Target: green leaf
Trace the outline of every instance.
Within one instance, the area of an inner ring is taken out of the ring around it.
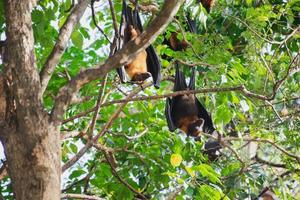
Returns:
[[[82,48],[83,44],[83,38],[81,34],[78,30],[75,30],[72,34],[71,38],[72,42],[76,47],[81,48]]]
[[[206,164],[201,164],[197,166],[195,166],[192,168],[198,171],[199,171],[202,176],[205,177],[210,178],[208,179],[214,183],[221,183],[220,179],[219,181],[219,176],[214,170],[212,167]]]

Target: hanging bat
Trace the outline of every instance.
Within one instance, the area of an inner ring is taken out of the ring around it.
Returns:
[[[182,95],[176,96],[172,98],[167,98],[166,102],[165,113],[169,130],[172,132],[178,128],[189,136],[195,137],[196,139],[199,138],[201,132],[212,134],[217,134],[213,125],[212,119],[204,107],[197,98],[194,94],[186,94]],[[177,61],[176,68],[174,91],[191,90],[195,90],[195,68],[193,68],[192,73],[190,79],[189,85],[187,85],[183,72],[179,70],[179,65]],[[216,151],[220,149],[220,145],[217,141],[209,140],[205,145],[205,153],[207,153],[212,160],[216,157]]]
[[[188,47],[188,43],[185,39],[179,40],[177,36],[178,36],[178,33],[176,32],[172,32],[169,39],[164,41],[164,43],[168,45],[173,51],[183,51]],[[190,14],[188,13],[186,17],[186,21],[185,22],[187,26],[186,27],[186,31],[188,31],[192,33],[197,33],[196,21],[192,19],[191,18]],[[207,13],[210,13],[211,9],[213,6],[215,1],[213,0],[197,0],[197,3],[201,3],[204,8],[206,9]]]
[[[197,3],[201,3],[204,8],[206,9],[207,13],[210,13],[211,10],[214,5],[215,1],[216,0],[197,0]]]
[[[151,76],[152,76],[155,88],[158,88],[160,84],[161,76],[160,72],[161,66],[160,60],[151,44],[149,47],[142,51],[137,55],[135,57],[133,61],[124,66],[117,69],[117,72],[122,82],[132,81],[131,82],[140,84],[145,80]],[[138,11],[138,4],[136,1],[135,9],[133,9],[127,5],[125,0],[123,0],[123,4],[121,21],[120,28],[119,32],[120,38],[118,42],[118,49],[122,48],[123,45],[130,41],[135,39],[139,35],[143,32],[143,29],[140,17]]]

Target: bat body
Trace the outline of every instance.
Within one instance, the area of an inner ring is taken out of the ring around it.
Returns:
[[[141,82],[143,81],[151,76],[151,74],[147,72],[147,54],[146,50],[143,50],[136,56],[132,62],[126,65],[125,66],[125,70],[127,74],[133,82]],[[130,35],[131,40],[135,39],[139,34],[137,30],[135,29],[134,29],[132,25],[128,25],[128,30],[126,30]]]
[[[212,120],[210,116],[204,107],[197,98],[194,94],[188,94],[184,95],[179,95],[172,98],[167,98],[165,110],[165,113],[169,130],[173,132],[178,128],[189,136],[199,138],[199,133],[203,132],[211,134],[215,134],[216,132],[214,128]],[[175,80],[174,91],[191,90],[195,90],[195,69],[194,67],[190,78],[189,86],[187,84],[183,72],[179,70],[179,66],[176,62],[176,69]],[[209,155],[213,157],[218,149],[220,149],[219,142],[210,140],[205,145],[205,152]]]
[[[117,72],[122,82],[131,81],[135,83],[142,83],[146,79],[152,76],[154,84],[154,86],[158,88],[160,84],[161,76],[160,72],[161,66],[160,60],[151,44],[149,47],[142,51],[136,56],[132,62],[123,67],[118,68]],[[119,33],[120,37],[118,41],[118,49],[122,48],[124,44],[134,39],[143,32],[142,24],[137,9],[138,7],[137,2],[134,10],[126,4],[125,0],[123,0],[122,16],[121,21]]]

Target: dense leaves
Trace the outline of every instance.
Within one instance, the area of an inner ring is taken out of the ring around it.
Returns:
[[[262,1],[254,0],[239,1],[233,0],[219,0],[209,15],[201,5],[191,0],[187,0],[177,15],[177,19],[170,24],[164,34],[155,41],[154,46],[162,58],[163,67],[162,72],[164,78],[174,75],[174,59],[197,68],[197,88],[219,88],[244,85],[249,91],[269,97],[274,93],[274,84],[284,78],[284,82],[276,92],[275,98],[268,101],[246,95],[238,91],[198,94],[200,100],[211,114],[216,128],[227,140],[220,157],[212,162],[203,152],[203,146],[208,137],[202,137],[199,142],[177,131],[173,134],[168,130],[164,114],[165,99],[129,102],[102,137],[98,139],[98,144],[114,149],[112,154],[92,148],[76,163],[62,174],[62,192],[95,195],[108,199],[134,199],[137,195],[128,186],[149,198],[160,199],[171,197],[178,199],[237,199],[256,198],[265,187],[269,187],[280,199],[300,199],[300,170],[299,161],[295,157],[300,155],[300,102],[300,73],[289,74],[289,70],[294,68],[299,70],[300,24],[300,0],[287,1],[275,0]],[[84,68],[90,68],[106,59],[109,53],[109,43],[92,22],[91,12],[89,8],[72,35],[67,48],[52,77],[44,96],[44,106],[50,112],[59,89]],[[102,80],[91,83],[82,88],[78,95],[83,101],[69,107],[64,117],[65,121],[61,127],[62,137],[71,132],[80,133],[76,136],[62,139],[62,162],[65,163],[76,154],[88,141],[88,131],[94,114],[92,110],[96,104]],[[32,17],[35,41],[37,65],[41,69],[56,42],[60,28],[69,14],[68,10],[71,6],[71,1],[41,0],[32,13]],[[125,98],[136,86],[121,83],[113,70],[108,75],[103,97],[103,103]],[[111,14],[107,1],[95,1],[96,22],[112,40],[114,32]],[[107,104],[100,107],[99,114],[92,135],[98,134],[116,110],[119,104]],[[170,31],[179,31],[178,39],[186,38],[190,45],[186,51],[180,52],[172,51],[163,41],[170,36]],[[157,90],[152,87],[145,88],[136,96],[152,96],[169,93],[173,87],[173,82],[166,78]],[[7,177],[0,182],[0,193],[6,199],[13,199],[9,181]],[[186,13],[196,20],[198,33],[191,33],[186,31]],[[3,5],[0,1],[1,10],[0,21],[1,38],[5,38],[4,31]],[[154,14],[141,11],[145,27]],[[121,1],[114,1],[117,18],[120,23]],[[159,8],[164,1],[156,1]],[[84,114],[72,119],[68,119],[84,112]],[[185,67],[188,74],[190,67]],[[244,140],[251,138],[256,141]]]

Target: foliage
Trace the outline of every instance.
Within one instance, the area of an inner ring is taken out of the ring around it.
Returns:
[[[139,192],[153,199],[163,199],[177,192],[177,199],[238,199],[255,198],[265,187],[269,187],[281,199],[296,199],[300,192],[299,161],[276,148],[272,143],[259,142],[249,147],[249,142],[241,140],[233,140],[228,143],[234,150],[223,148],[221,157],[211,162],[203,152],[203,145],[207,138],[203,137],[201,141],[196,141],[192,138],[186,137],[179,131],[172,133],[168,130],[164,114],[165,99],[129,102],[119,116],[98,143],[114,149],[115,170],[119,176]],[[162,41],[170,35],[170,31],[180,29],[174,20],[168,27],[164,35],[159,36],[153,45],[162,58],[163,68],[163,77],[173,76],[174,72],[173,60],[177,59],[190,64],[200,63],[197,67],[197,88],[219,88],[244,85],[249,91],[267,96],[272,95],[274,83],[285,77],[295,58],[299,68],[300,24],[300,0],[287,1],[279,0],[255,1],[219,0],[209,15],[201,6],[190,0],[186,2],[177,15],[181,26],[185,29],[185,13],[190,12],[197,23],[199,32],[195,34],[187,32],[178,34],[178,38],[186,37],[192,47],[183,52],[174,52]],[[228,138],[233,136],[239,138],[249,137],[269,140],[296,156],[300,154],[300,122],[299,117],[300,105],[296,103],[300,89],[300,74],[296,73],[286,79],[272,100],[266,101],[237,92],[206,93],[197,95],[211,114],[217,130]],[[67,48],[51,79],[44,97],[45,108],[50,111],[53,106],[54,98],[60,88],[68,82],[68,76],[73,77],[83,68],[90,68],[106,59],[109,53],[109,43],[94,26],[88,9],[80,24],[73,33]],[[92,194],[108,199],[133,199],[136,195],[117,178],[102,151],[92,148],[74,165],[62,175],[63,192]],[[32,13],[32,17],[36,50],[37,65],[41,69],[56,42],[60,28],[69,14],[66,10],[71,7],[71,1],[41,0]],[[91,109],[96,105],[100,86],[103,80],[90,83],[80,90],[79,96],[86,100],[70,107],[65,114],[66,119]],[[129,84],[121,84],[115,71],[110,71],[104,94],[104,103],[123,98],[136,87]],[[96,19],[110,39],[113,37],[114,31],[108,3],[96,3]],[[79,151],[87,141],[87,136],[63,139],[62,146],[62,162],[65,163]],[[61,127],[62,135],[68,132],[86,132],[93,117],[93,111],[88,114],[65,123]],[[119,104],[101,106],[93,134],[99,133]],[[159,90],[151,87],[145,89],[137,96],[153,96],[172,92],[173,82],[163,81]],[[12,192],[7,177],[0,182],[0,192],[5,199],[12,199]],[[4,29],[3,6],[1,1],[0,29],[2,37]],[[117,16],[120,22],[121,6],[120,1],[114,1]],[[153,14],[142,13],[146,25]],[[269,162],[262,164],[253,154]],[[272,163],[282,164],[283,167],[273,167]],[[140,137],[130,138],[144,132]],[[164,1],[157,1],[159,7]],[[291,34],[298,26],[298,32]],[[239,155],[237,159],[235,152]]]

